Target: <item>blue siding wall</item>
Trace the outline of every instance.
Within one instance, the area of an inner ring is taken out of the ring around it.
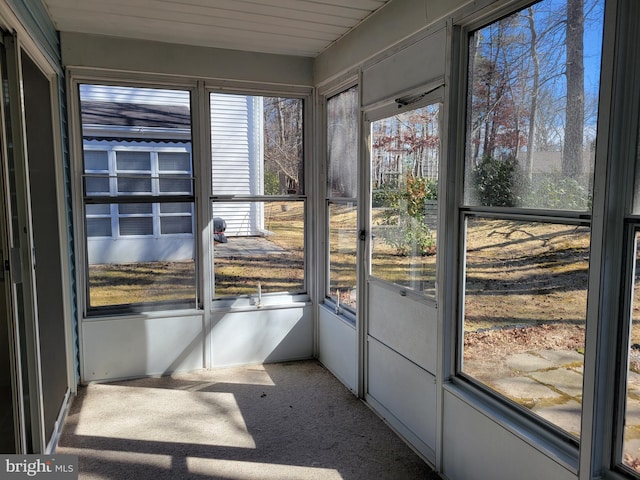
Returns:
[[[24,26],[29,32],[33,39],[39,43],[42,49],[50,58],[52,64],[58,66],[62,72],[59,36],[57,31],[49,16],[45,6],[40,0],[7,0],[7,1]]]
[[[71,275],[71,284],[70,288],[74,338],[76,375],[79,379],[79,357],[77,335],[76,282],[75,264],[73,238],[73,223],[71,189],[71,177],[70,159],[68,143],[68,133],[65,82],[61,58],[59,34],[49,16],[45,6],[40,0],[6,0],[28,33],[39,45],[41,49],[49,59],[52,66],[58,71],[57,84],[60,110],[59,115],[61,138],[64,179],[64,190],[66,210],[66,225],[60,227],[65,229],[69,240],[68,251],[68,262]]]
[[[69,240],[68,251],[68,260],[71,284],[70,289],[73,326],[74,357],[76,377],[76,383],[80,377],[79,356],[79,344],[77,334],[78,329],[77,324],[76,279],[74,247],[73,214],[73,206],[71,193],[72,175],[70,161],[68,134],[66,94],[66,84],[62,75],[58,75],[58,87],[60,102],[60,123],[62,139],[61,145],[63,150],[62,157],[64,164],[64,191],[66,211],[66,233]]]

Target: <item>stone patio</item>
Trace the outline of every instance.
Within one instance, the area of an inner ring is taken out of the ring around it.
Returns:
[[[541,350],[543,351],[514,354],[505,359],[505,364],[513,374],[494,381],[492,387],[520,403],[529,406],[533,412],[557,426],[574,435],[579,436],[581,420],[583,355],[575,351],[565,350]],[[626,428],[640,428],[640,401],[628,398]],[[640,398],[640,375],[630,372],[629,389],[630,396]],[[640,440],[629,442],[626,450],[640,447]]]

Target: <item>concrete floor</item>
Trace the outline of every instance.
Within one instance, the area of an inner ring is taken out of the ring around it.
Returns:
[[[151,378],[81,387],[67,417],[57,453],[79,455],[80,479],[146,479],[303,480],[438,479],[437,475],[365,405],[361,402],[316,361],[299,362],[219,369],[159,378]]]

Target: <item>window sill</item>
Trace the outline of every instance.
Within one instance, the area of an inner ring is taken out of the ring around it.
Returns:
[[[238,312],[268,310],[276,310],[292,308],[300,308],[312,305],[308,295],[304,294],[298,295],[264,295],[260,300],[255,296],[213,300],[211,308],[211,312]]]
[[[97,314],[86,316],[81,320],[85,322],[120,320],[149,319],[158,318],[184,317],[189,316],[199,316],[203,315],[203,311],[195,308],[185,308],[183,309],[169,310],[169,309],[153,311],[135,312],[124,312],[120,313],[110,312],[106,312],[103,314]]]
[[[342,309],[337,313],[335,303],[325,300],[325,302],[320,305],[320,307],[340,320],[349,326],[355,329],[356,323],[356,315],[349,311]]]

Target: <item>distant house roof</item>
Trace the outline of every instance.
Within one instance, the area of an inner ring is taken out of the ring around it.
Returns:
[[[191,119],[190,110],[187,106],[145,104],[93,101],[83,101],[81,107],[82,113],[83,137],[88,140],[155,141],[178,141],[182,142],[191,140]]]

